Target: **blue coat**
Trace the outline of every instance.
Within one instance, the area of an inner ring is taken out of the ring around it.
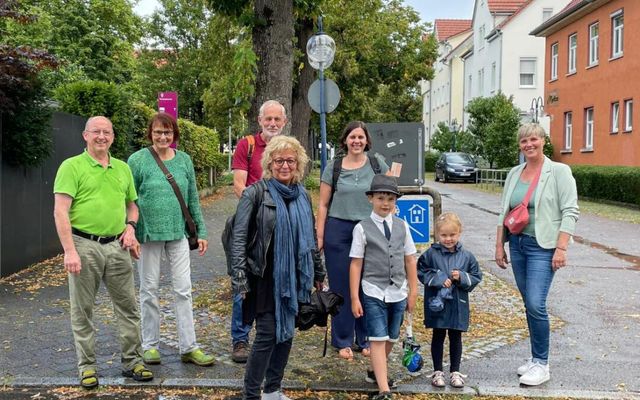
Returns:
[[[463,248],[459,241],[454,252],[437,243],[431,246],[418,260],[418,278],[425,285],[424,301],[425,305],[424,314],[424,323],[427,328],[454,329],[467,332],[469,324],[469,308],[468,295],[482,279],[482,274],[477,261],[473,254]],[[436,296],[439,290],[455,269],[460,271],[460,282],[454,282],[451,300],[445,300],[444,310],[436,313],[429,310],[428,303],[430,298]]]

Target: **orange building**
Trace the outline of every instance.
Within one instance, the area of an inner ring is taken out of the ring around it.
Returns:
[[[640,166],[640,118],[637,113],[640,108],[640,80],[637,75],[640,70],[640,0],[574,0],[560,12],[535,29],[530,34],[546,38],[545,87],[545,112],[551,117],[550,134],[554,149],[554,159],[569,164]]]

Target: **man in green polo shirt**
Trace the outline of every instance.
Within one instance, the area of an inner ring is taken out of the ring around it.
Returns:
[[[98,383],[95,348],[95,332],[92,321],[94,301],[101,281],[105,284],[113,303],[119,331],[123,375],[138,381],[150,381],[154,376],[143,363],[141,355],[140,320],[136,299],[131,255],[138,257],[139,245],[135,237],[135,229],[138,218],[138,211],[135,201],[137,197],[131,172],[126,163],[110,156],[109,149],[114,139],[113,126],[107,117],[96,116],[87,121],[83,135],[87,145],[83,153],[65,160],[59,167],[54,184],[54,215],[57,232],[64,250],[64,265],[68,273],[71,311],[71,319],[80,376],[80,384],[86,388],[96,387]]]

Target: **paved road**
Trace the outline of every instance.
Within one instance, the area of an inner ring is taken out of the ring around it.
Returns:
[[[549,311],[566,322],[563,328],[552,333],[550,354],[551,380],[539,388],[527,389],[531,394],[535,391],[560,390],[626,391],[640,393],[640,225],[613,221],[591,215],[581,215],[576,233],[582,243],[573,243],[568,250],[569,266],[556,273],[548,303]],[[472,185],[430,183],[443,195],[443,211],[453,211],[459,214],[464,224],[463,242],[490,271],[515,285],[511,271],[498,268],[493,261],[499,197],[474,190]],[[494,389],[506,392],[518,386],[515,370],[529,354],[528,340],[523,340],[515,345],[504,347],[481,358],[464,363],[461,369],[468,373],[470,385]]]
[[[556,275],[549,302],[549,310],[566,323],[551,336],[551,381],[538,388],[519,388],[515,370],[529,353],[527,340],[508,345],[463,362],[463,372],[468,373],[470,386],[465,393],[612,398],[640,398],[640,226],[584,215],[578,223],[577,235],[582,239],[568,248],[569,266]],[[0,284],[0,371],[4,383],[39,387],[43,385],[77,384],[74,350],[68,316],[68,290],[57,265],[30,279],[31,289],[18,291],[9,283]],[[498,269],[492,262],[499,196],[473,190],[473,185],[431,183],[443,194],[443,210],[458,212],[464,224],[463,242],[476,255],[483,266],[502,279],[513,284],[511,272]],[[158,378],[154,384],[166,386],[239,387],[243,369],[228,359],[228,338],[207,343],[208,348],[220,356],[214,368],[204,369],[182,364],[171,343],[171,337],[163,334],[163,365],[155,369]],[[211,281],[225,274],[224,255],[218,242],[225,218],[233,212],[235,201],[231,194],[206,200],[203,208],[211,240],[210,250],[204,258],[194,257],[192,267],[194,286],[198,293],[211,289]],[[132,381],[119,378],[119,351],[108,299],[104,293],[97,300],[98,356],[103,384],[130,385]],[[426,377],[420,377],[407,385],[401,385],[400,390],[420,392],[433,391]],[[198,315],[200,326],[222,323],[206,315]],[[340,387],[345,390],[363,390],[362,381]],[[166,320],[171,321],[171,307],[166,305]]]

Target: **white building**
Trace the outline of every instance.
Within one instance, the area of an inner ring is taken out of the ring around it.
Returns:
[[[423,101],[423,121],[425,128],[426,145],[429,145],[431,137],[437,130],[438,123],[443,122],[450,126],[454,118],[459,124],[462,120],[463,114],[464,67],[458,53],[461,46],[471,35],[471,20],[457,19],[436,19],[434,25],[434,34],[438,42],[438,58],[434,66],[434,78],[430,81],[421,81],[420,84]]]
[[[473,45],[462,56],[464,63],[464,106],[477,96],[490,97],[501,91],[508,96],[513,96],[515,105],[520,109],[523,120],[531,117],[531,109],[535,99],[544,97],[545,40],[528,35],[533,29],[564,8],[572,0],[475,0],[472,28],[473,32]],[[549,123],[547,118],[541,118],[540,122],[548,131]],[[463,128],[467,125],[468,115],[465,111]]]

